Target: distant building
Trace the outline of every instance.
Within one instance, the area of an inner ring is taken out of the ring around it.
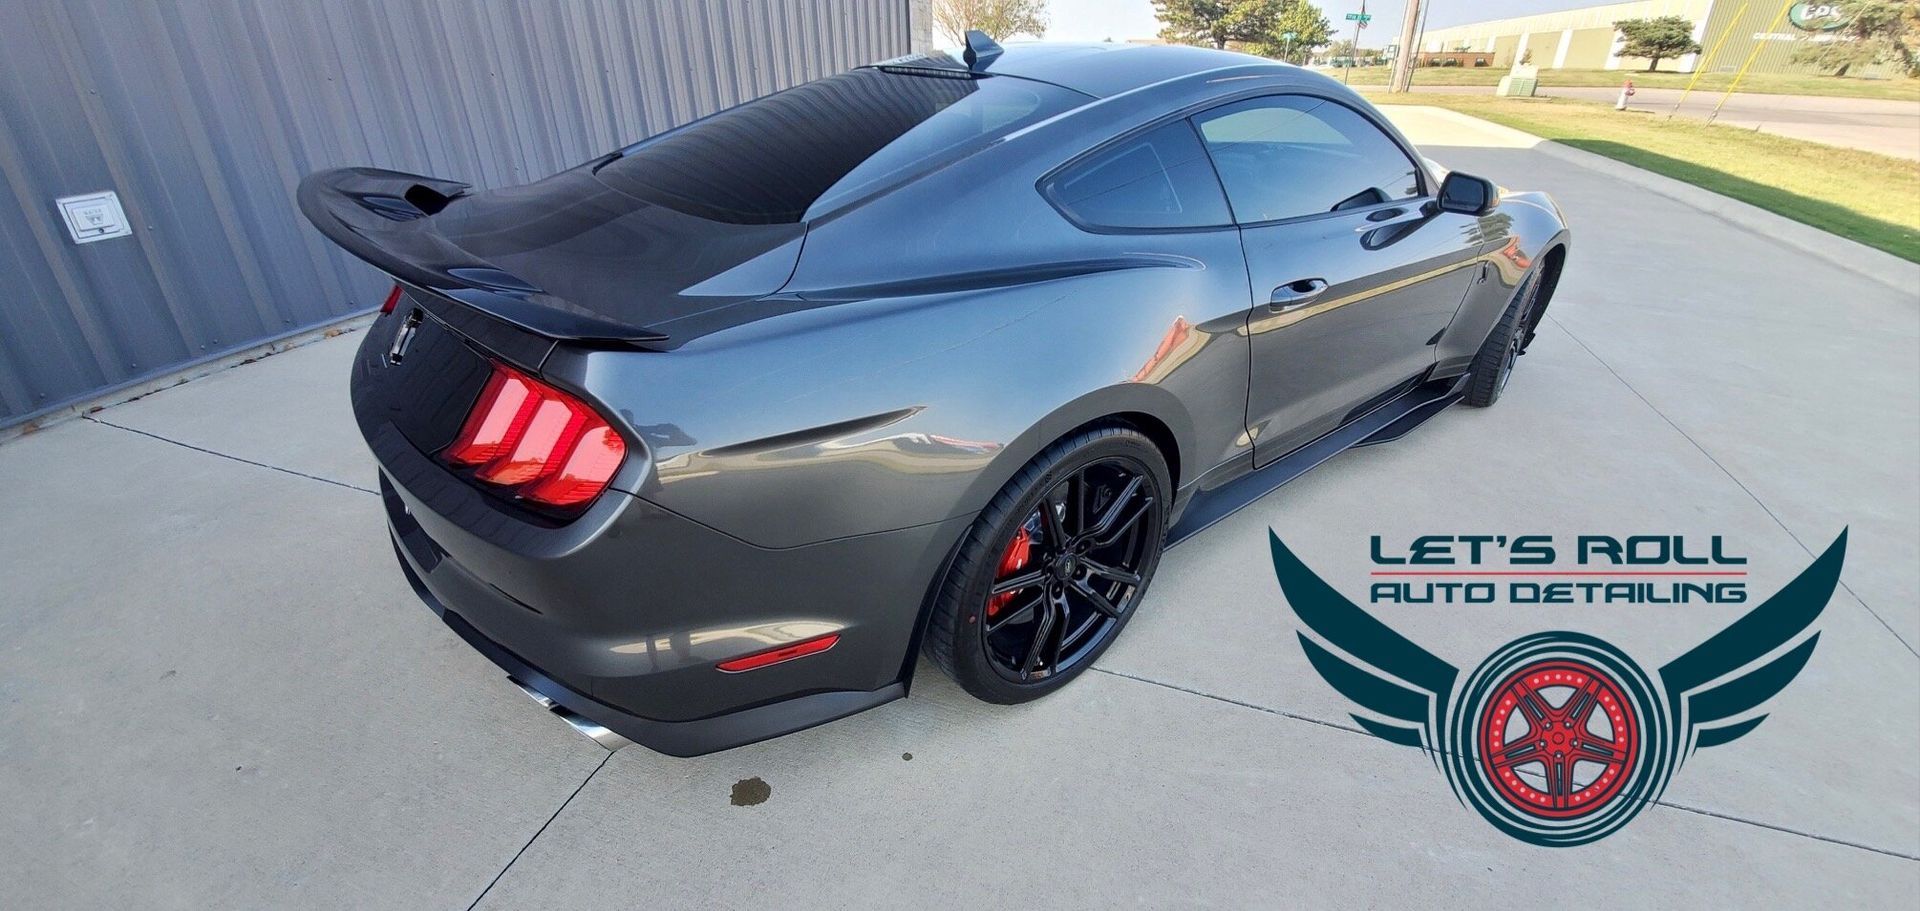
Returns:
[[[1526,60],[1543,69],[1593,69],[1646,70],[1647,59],[1615,56],[1625,41],[1612,26],[1615,21],[1680,15],[1695,23],[1693,37],[1706,51],[1660,62],[1661,71],[1691,72],[1702,65],[1709,72],[1737,71],[1759,47],[1750,72],[1805,72],[1806,68],[1790,62],[1795,50],[1808,41],[1834,40],[1831,33],[1845,22],[1847,2],[1795,3],[1776,29],[1769,29],[1781,10],[1776,3],[1743,3],[1736,0],[1640,0],[1427,30],[1419,44],[1420,65],[1437,65],[1449,58],[1461,61],[1456,65],[1506,68]]]

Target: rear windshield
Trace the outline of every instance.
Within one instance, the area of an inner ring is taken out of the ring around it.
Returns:
[[[635,147],[598,171],[600,178],[618,190],[704,219],[737,224],[798,223],[816,204],[824,208],[967,153],[1024,126],[1086,102],[1087,96],[1048,84],[1005,77],[966,78],[862,69],[816,81],[732,108]]]

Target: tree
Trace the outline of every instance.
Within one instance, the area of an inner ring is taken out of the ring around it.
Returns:
[[[1655,71],[1662,59],[1700,52],[1703,47],[1691,37],[1695,25],[1682,15],[1617,21],[1613,25],[1627,40],[1616,56],[1650,58],[1648,72]]]
[[[1915,53],[1920,51],[1920,0],[1861,0],[1845,7],[1846,23],[1839,28],[1817,39],[1805,39],[1793,56],[1794,62],[1810,65],[1836,76],[1846,76],[1849,70],[1886,62],[1894,63],[1909,75],[1916,75],[1920,65]]]
[[[1275,25],[1275,31],[1264,40],[1253,43],[1255,52],[1296,64],[1304,64],[1309,58],[1313,49],[1325,45],[1331,38],[1332,26],[1320,9],[1306,0],[1293,0],[1284,4],[1284,8]],[[1294,36],[1291,40],[1284,38],[1288,33]]]
[[[934,7],[934,21],[939,30],[959,44],[964,44],[967,30],[977,29],[998,40],[1018,35],[1028,35],[1036,38],[1043,37],[1048,24],[1046,13],[1047,0],[936,0]]]
[[[1905,74],[1911,77],[1920,77],[1920,2],[1909,0],[1903,5],[1902,18],[1902,25],[1899,35],[1900,65]]]
[[[1311,49],[1325,45],[1330,38],[1331,26],[1319,9],[1307,0],[1154,0],[1156,15],[1164,25],[1159,36],[1171,42],[1207,46],[1223,49],[1231,42],[1241,43],[1258,54],[1303,60]],[[1291,42],[1283,37],[1290,31],[1296,36]]]

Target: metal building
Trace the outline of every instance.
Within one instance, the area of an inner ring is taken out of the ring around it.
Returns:
[[[1625,43],[1612,24],[1627,19],[1681,16],[1694,22],[1693,38],[1704,51],[1660,63],[1663,71],[1693,72],[1698,67],[1710,72],[1734,72],[1751,58],[1753,72],[1792,72],[1809,70],[1791,61],[1795,51],[1811,42],[1835,40],[1833,32],[1846,22],[1846,0],[1823,3],[1792,2],[1788,0],[1638,0],[1427,30],[1418,47],[1423,57],[1452,56],[1468,66],[1480,64],[1503,69],[1526,59],[1542,69],[1645,69],[1649,62],[1643,58],[1614,56]]]
[[[0,208],[0,429],[377,307],[387,286],[374,271],[321,240],[294,210],[293,189],[304,174],[336,165],[367,164],[493,186],[523,183],[723,107],[798,83],[926,46],[930,32],[927,0],[97,0],[8,0],[0,5],[0,174],[8,199]]]

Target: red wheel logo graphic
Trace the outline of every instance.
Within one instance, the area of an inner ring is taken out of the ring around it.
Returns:
[[[1563,820],[1578,818],[1601,809],[1620,794],[1639,755],[1642,722],[1618,681],[1582,660],[1554,658],[1532,663],[1512,673],[1495,688],[1478,718],[1479,762],[1498,795],[1515,809],[1536,817]]]

